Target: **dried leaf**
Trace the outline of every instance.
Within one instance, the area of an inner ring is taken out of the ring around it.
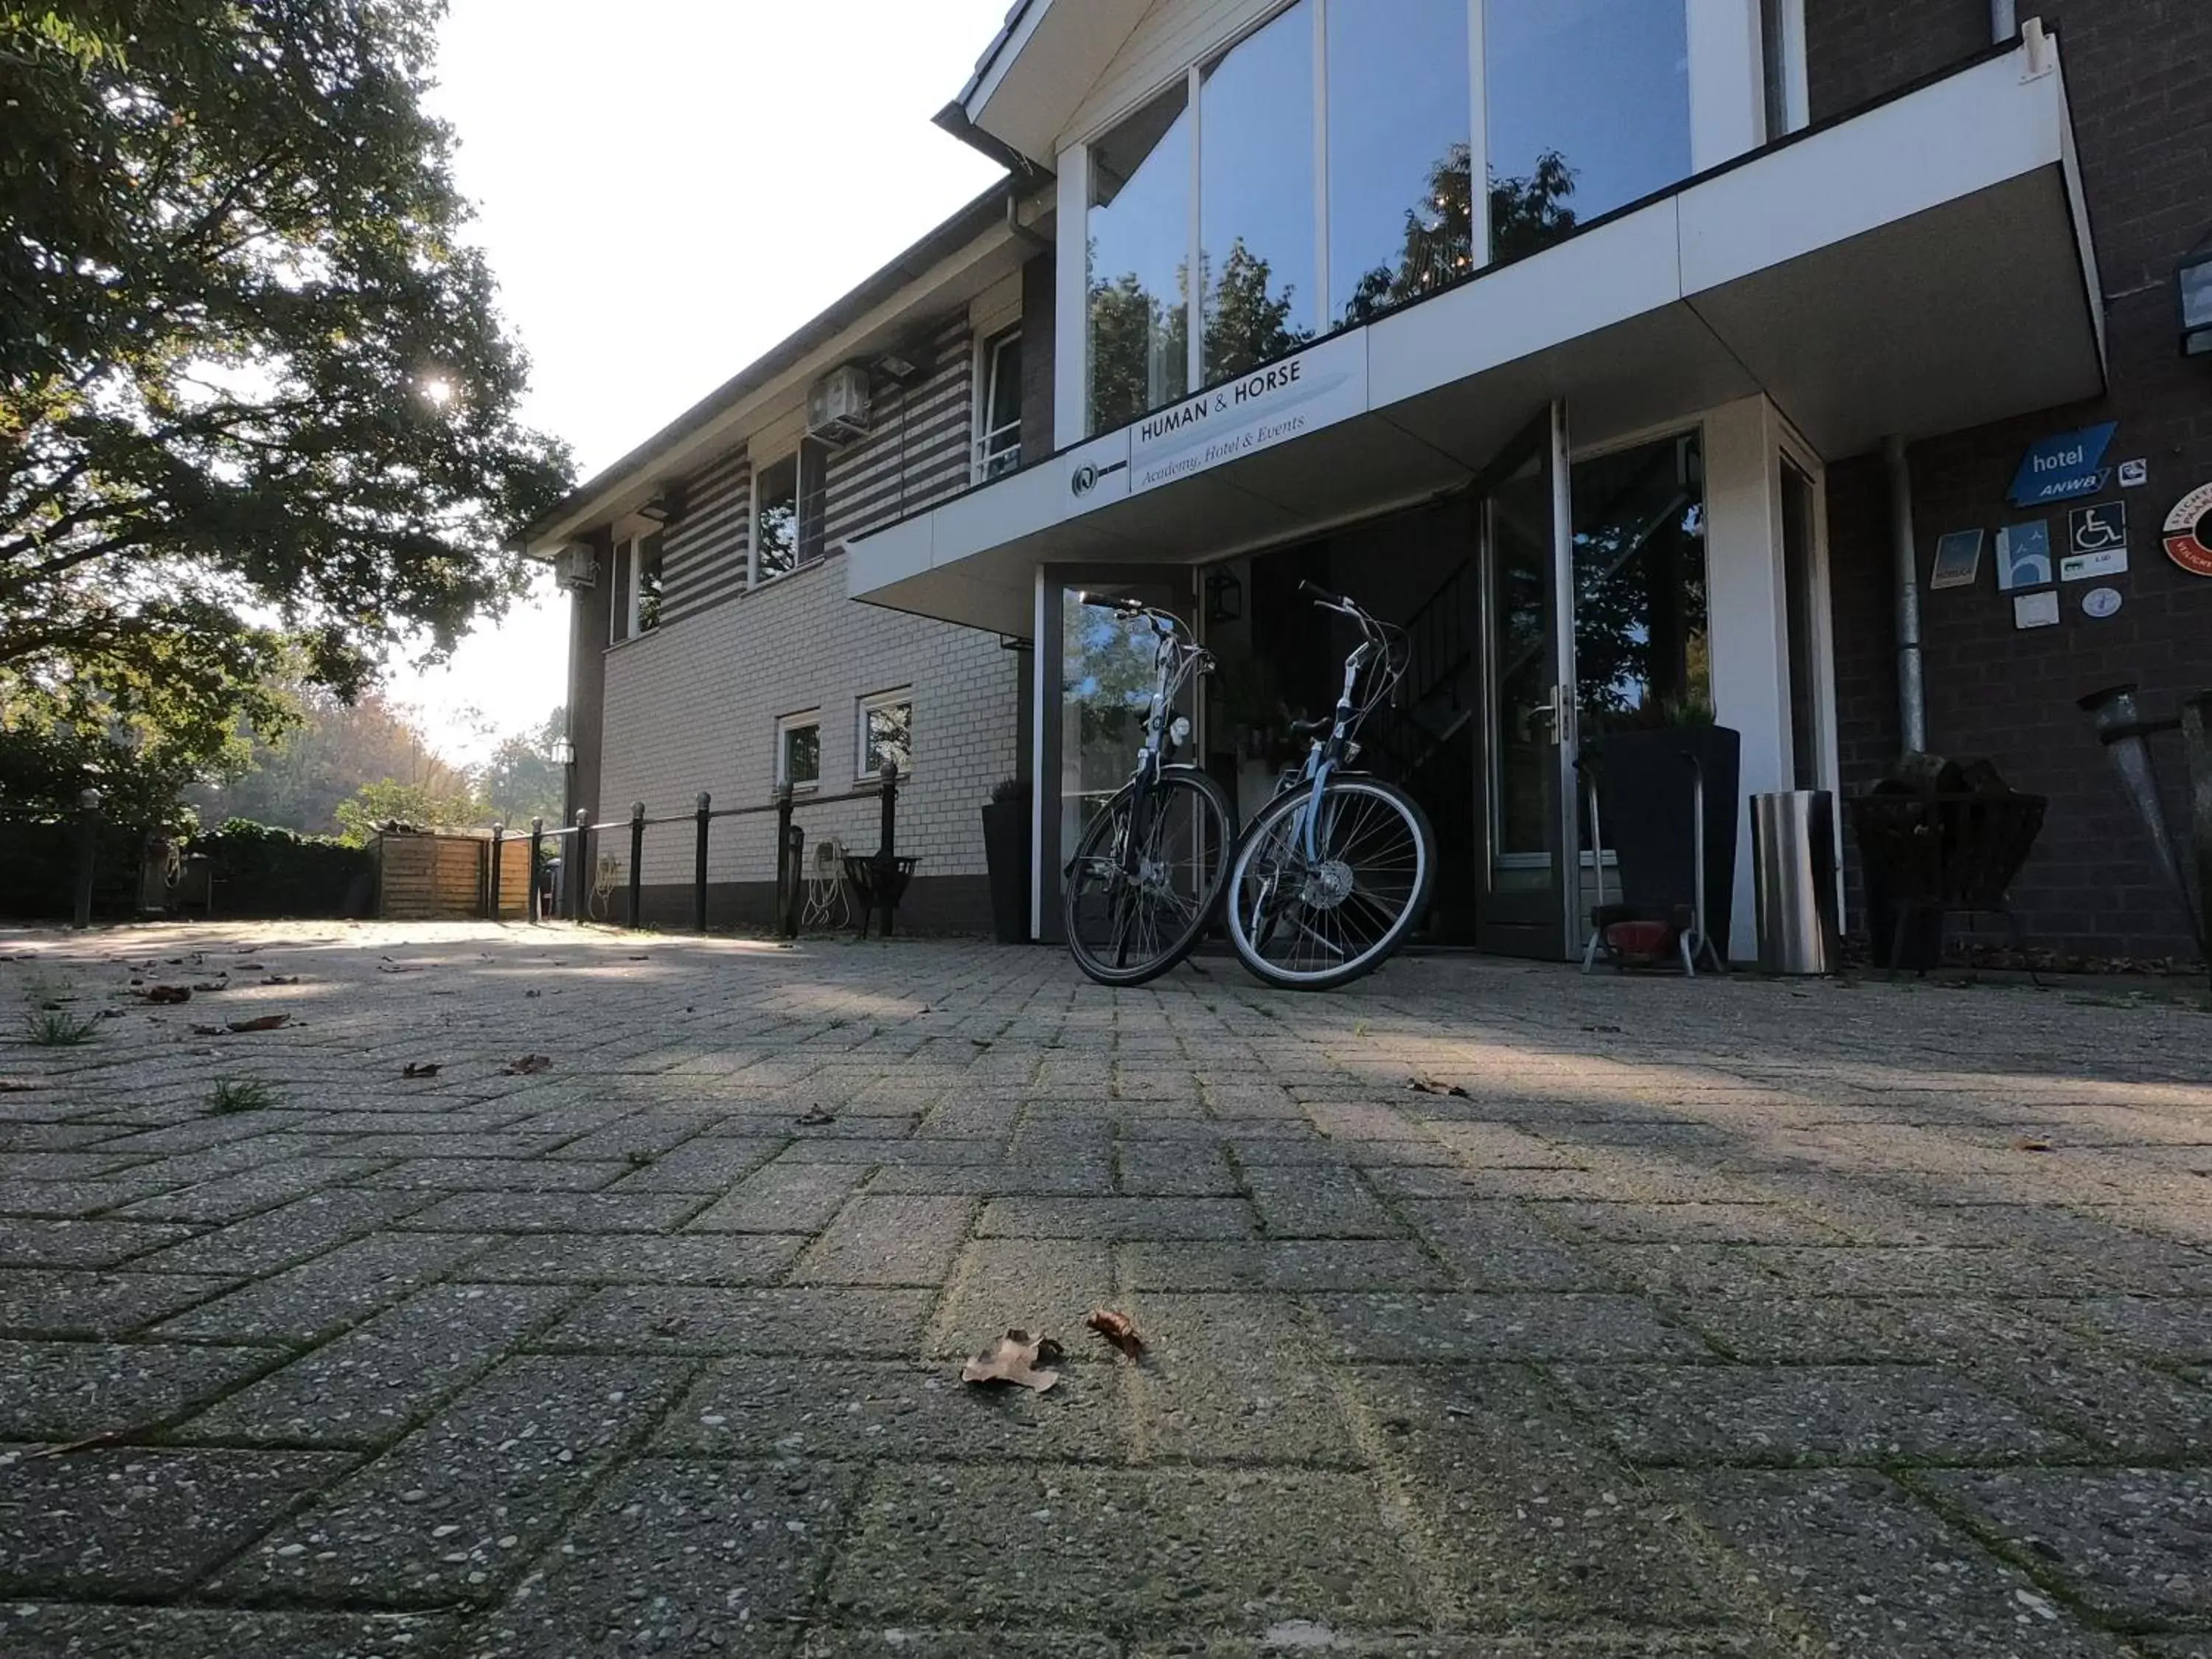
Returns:
[[[2051,1144],[2045,1140],[2034,1139],[2022,1139],[2013,1142],[2014,1150],[2033,1153],[2048,1153],[2053,1151]]]
[[[0,1093],[31,1092],[41,1086],[33,1082],[18,1079],[0,1078]]]
[[[263,971],[263,964],[257,963],[237,963],[237,970],[243,972],[255,972]]]
[[[182,1004],[189,1001],[191,994],[191,988],[182,985],[155,984],[138,994],[149,1003],[157,1005],[169,1005]]]
[[[811,1106],[806,1112],[799,1115],[796,1121],[799,1125],[806,1127],[818,1127],[836,1122],[836,1115],[825,1110],[818,1103]]]
[[[1050,1336],[1034,1336],[1021,1329],[1009,1329],[1003,1337],[965,1363],[961,1374],[962,1382],[971,1384],[1006,1383],[1024,1387],[1041,1393],[1050,1389],[1060,1381],[1058,1370],[1039,1368],[1054,1365],[1064,1358],[1064,1351]]]
[[[437,1077],[441,1068],[441,1062],[407,1062],[403,1068],[403,1079],[427,1079]]]
[[[1461,1085],[1447,1084],[1425,1073],[1417,1073],[1407,1079],[1407,1087],[1426,1094],[1469,1098],[1468,1091]]]
[[[215,993],[225,991],[228,988],[227,981],[219,980],[211,981],[196,982],[191,988],[194,992],[207,993]]]
[[[501,1069],[504,1075],[533,1075],[549,1070],[553,1063],[549,1055],[528,1053]]]
[[[263,982],[269,986],[284,986],[295,985],[300,982],[300,975],[272,975]]]
[[[225,1028],[220,1024],[194,1023],[190,1029],[195,1036],[210,1036],[226,1035]]]
[[[241,1033],[270,1030],[280,1028],[289,1024],[291,1017],[288,1014],[278,1013],[228,1022],[227,1029],[230,1031]]]
[[[422,971],[428,964],[386,963],[379,965],[377,972],[394,975]]]
[[[1092,1310],[1086,1319],[1086,1325],[1132,1360],[1140,1360],[1145,1350],[1145,1343],[1128,1316],[1113,1310],[1099,1308]]]

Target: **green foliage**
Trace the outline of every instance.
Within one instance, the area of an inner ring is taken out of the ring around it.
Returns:
[[[1170,303],[1146,290],[1135,272],[1112,278],[1093,278],[1089,295],[1092,430],[1102,432],[1125,423],[1181,395],[1187,389],[1188,313],[1182,290]],[[1187,288],[1187,271],[1177,288]]]
[[[1203,369],[1207,383],[1232,377],[1255,366],[1287,354],[1312,339],[1312,329],[1290,322],[1297,306],[1294,284],[1275,290],[1270,261],[1251,252],[1241,236],[1233,241],[1206,298]]]
[[[209,858],[217,909],[223,916],[336,916],[349,914],[349,900],[374,877],[374,861],[365,848],[335,837],[304,835],[285,829],[234,817],[212,832],[192,836],[185,850]]]
[[[1472,273],[1476,267],[1473,214],[1472,161],[1468,145],[1456,143],[1432,166],[1421,201],[1406,210],[1403,248],[1395,266],[1378,265],[1364,275],[1342,308],[1345,324],[1362,324]],[[1575,173],[1555,150],[1540,154],[1529,176],[1491,177],[1488,183],[1489,227],[1495,260],[1517,258],[1554,243],[1575,228],[1577,216],[1564,204],[1575,190]]]
[[[76,1047],[91,1043],[98,1035],[97,1018],[73,1015],[63,1010],[46,1009],[31,1012],[26,1018],[26,1041],[37,1047]]]
[[[357,695],[393,649],[449,651],[472,617],[500,611],[525,580],[502,537],[558,498],[570,475],[566,453],[515,419],[527,364],[497,317],[489,270],[459,238],[467,211],[451,179],[451,133],[419,107],[431,59],[437,0],[78,0],[0,13],[0,743],[33,749],[18,770],[76,765],[162,781],[223,769],[242,758],[240,721],[266,741],[292,716],[284,685],[295,679]]]
[[[271,738],[255,732],[247,765],[232,778],[191,792],[204,819],[243,818],[307,832],[331,835],[340,830],[337,808],[366,783],[389,777],[425,786],[440,793],[465,793],[468,782],[463,774],[438,757],[410,714],[372,691],[349,706],[326,690],[304,686],[298,692],[300,719],[290,729]]]
[[[364,786],[336,809],[343,841],[357,847],[368,844],[386,823],[395,822],[420,828],[482,827],[491,823],[492,808],[465,785],[457,793],[442,793],[432,785],[404,783],[387,779]]]
[[[475,787],[497,820],[511,826],[527,823],[534,817],[557,823],[564,817],[566,799],[565,768],[555,758],[556,745],[567,739],[567,712],[556,707],[537,732],[511,735],[496,747],[488,761],[474,772]]]
[[[224,1115],[269,1109],[277,1103],[277,1095],[271,1086],[259,1079],[219,1079],[209,1095],[208,1110],[210,1115]]]

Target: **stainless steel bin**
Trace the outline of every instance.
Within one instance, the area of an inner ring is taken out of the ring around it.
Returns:
[[[1838,963],[1834,799],[1826,791],[1796,791],[1754,795],[1751,799],[1759,968],[1765,973],[1796,975],[1831,974]]]

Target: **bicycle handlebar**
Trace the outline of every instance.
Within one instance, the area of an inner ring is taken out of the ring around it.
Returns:
[[[1078,594],[1079,602],[1083,605],[1111,610],[1126,616],[1138,616],[1148,613],[1152,608],[1139,600],[1095,593],[1081,590]]]

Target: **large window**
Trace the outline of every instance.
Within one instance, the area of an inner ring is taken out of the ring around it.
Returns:
[[[755,476],[755,538],[753,580],[757,583],[789,572],[823,556],[826,514],[826,453],[818,441],[803,438],[795,452],[758,469]]]
[[[983,347],[981,383],[978,401],[975,475],[979,482],[1018,469],[1021,457],[1022,409],[1022,361],[1020,330],[1015,329],[995,337]]]
[[[1469,11],[1466,0],[1327,0],[1328,279],[1332,318],[1338,325],[1363,323],[1471,270],[1474,249],[1470,177]]]
[[[1188,389],[1188,290],[1191,166],[1187,84],[1181,82],[1091,147],[1087,239],[1089,402],[1091,430],[1104,431],[1183,396]]]
[[[1492,258],[1506,259],[1530,253],[1559,240],[1577,226],[1671,185],[1690,173],[1691,156],[1686,13],[1682,0],[1484,0],[1487,172]]]
[[[863,781],[877,778],[886,763],[894,765],[902,775],[912,769],[913,708],[911,690],[903,688],[861,699],[859,708],[856,751],[860,757],[859,776]]]
[[[1200,299],[1203,328],[1201,381],[1209,383],[1233,377],[1313,337],[1318,323],[1314,275],[1316,245],[1314,3],[1300,0],[1203,70],[1200,78]]]
[[[1577,677],[1584,733],[1591,736],[1610,729],[1710,721],[1713,716],[1701,441],[1694,432],[1578,462],[1572,470]]]

